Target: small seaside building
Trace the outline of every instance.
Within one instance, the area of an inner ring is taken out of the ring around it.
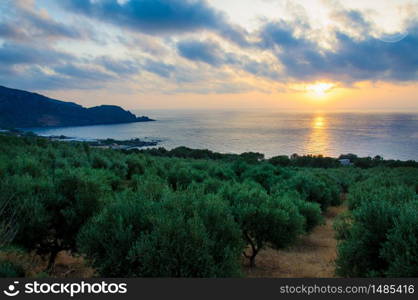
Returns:
[[[350,159],[340,159],[339,161],[342,166],[349,166],[353,164],[351,162]]]

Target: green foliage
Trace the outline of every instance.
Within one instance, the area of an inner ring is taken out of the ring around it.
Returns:
[[[131,155],[127,158],[126,162],[128,170],[127,171],[127,178],[130,179],[131,179],[133,175],[140,175],[144,174],[145,170],[145,166],[146,164],[144,160],[140,157],[132,155]]]
[[[107,169],[109,168],[111,164],[108,159],[104,156],[101,156],[97,154],[95,154],[91,160],[92,161],[91,164],[92,167],[98,169]]]
[[[401,202],[406,203],[416,198],[416,194],[413,188],[409,187],[398,181],[393,179],[382,176],[378,176],[364,181],[350,188],[348,196],[348,205],[350,209],[355,209],[359,207],[364,203],[376,200],[377,201],[383,200],[391,202],[393,204],[398,204]]]
[[[142,265],[137,276],[156,277],[235,277],[240,275],[240,266],[239,257],[242,251],[241,233],[238,226],[234,221],[225,203],[217,197],[207,197],[189,192],[185,194],[171,194],[165,199],[164,208],[164,213],[157,218],[152,231],[142,235],[130,253],[132,259],[138,260]]]
[[[349,188],[348,203],[352,211],[345,216],[339,216],[334,225],[337,231],[337,238],[341,239],[338,248],[337,271],[339,275],[349,277],[411,277],[416,276],[417,272],[416,264],[418,260],[417,243],[417,207],[415,188],[417,173],[415,169],[369,169],[365,178]]]
[[[185,193],[167,193],[159,203],[150,201],[138,195],[130,194],[112,203],[83,228],[79,236],[80,249],[93,259],[93,263],[103,276],[122,277],[142,276],[149,277],[230,277],[240,275],[239,256],[242,250],[240,230],[229,212],[229,208],[218,197],[209,197],[189,191]]]
[[[350,211],[336,218],[334,225],[339,243],[337,265],[340,276],[416,276],[416,211],[414,207],[418,190],[418,169],[404,166],[414,164],[391,162],[396,168],[381,167],[389,163],[381,158],[367,159],[349,158],[364,166],[365,170],[354,167],[341,168],[337,160],[319,156],[279,156],[267,160],[260,153],[224,154],[181,147],[172,150],[158,149],[139,151],[123,151],[96,149],[85,143],[67,142],[53,142],[46,139],[28,136],[20,138],[0,135],[0,243],[19,247],[28,252],[34,251],[48,258],[51,267],[58,252],[64,250],[84,256],[98,272],[100,276],[123,277],[137,276],[160,277],[231,277],[240,275],[240,262],[243,251],[253,265],[260,250],[269,247],[280,249],[288,247],[302,235],[324,222],[322,214],[329,206],[342,204],[341,194],[346,192]]]
[[[55,184],[50,180],[42,178],[33,178],[27,175],[21,176],[11,176],[1,187],[3,192],[2,197],[13,199],[12,206],[17,215],[16,222],[17,231],[15,241],[29,250],[35,250],[40,254],[50,256],[50,267],[54,262],[57,253],[62,250],[74,250],[76,236],[80,227],[101,207],[101,200],[108,190],[104,183],[106,179],[103,172],[96,171],[92,169],[75,169],[69,172],[60,172],[56,175]]]
[[[388,266],[388,262],[380,256],[380,250],[385,242],[389,230],[393,228],[395,219],[398,213],[398,209],[385,201],[372,201],[366,203],[353,212],[353,224],[348,235],[348,238],[340,243],[338,250],[337,269],[337,273],[342,276],[353,277],[365,277],[378,275],[383,277],[383,272]]]
[[[106,206],[103,209],[99,214],[95,216],[83,227],[78,235],[77,241],[79,250],[93,260],[93,265],[99,272],[101,276],[110,277],[125,277],[134,276],[137,271],[137,266],[133,264],[128,255],[136,240],[142,232],[146,232],[152,229],[151,221],[152,217],[153,203],[145,200],[139,195],[132,193],[125,193],[120,195]]]
[[[288,190],[295,190],[299,192],[307,201],[316,203],[320,204],[322,210],[324,211],[331,205],[336,205],[340,204],[340,189],[337,183],[325,174],[315,174],[308,172],[300,172],[289,180],[287,187]]]
[[[292,201],[296,206],[298,208],[299,212],[304,218],[305,219],[304,224],[304,231],[307,233],[311,232],[315,227],[324,223],[324,217],[322,216],[322,212],[319,204],[305,201],[300,199],[296,199]]]
[[[382,257],[390,264],[384,274],[389,277],[418,277],[418,201],[405,206],[401,211],[399,218],[395,221],[395,225],[389,232],[385,243],[381,252]]]
[[[277,180],[275,172],[276,172],[276,168],[269,164],[263,164],[257,167],[249,168],[243,173],[241,177],[245,180],[249,180],[254,181],[258,183],[262,186],[263,186],[266,191],[270,191],[271,188],[276,180]]]
[[[345,240],[349,238],[350,231],[352,223],[352,219],[351,212],[347,211],[346,211],[337,216],[334,221],[333,226],[335,233],[335,238],[338,240]]]
[[[247,182],[244,184],[236,184],[224,187],[222,193],[223,197],[229,201],[232,209],[233,214],[242,231],[244,240],[250,248],[251,253],[245,256],[250,260],[250,266],[255,266],[255,259],[259,251],[269,245],[277,249],[283,248],[288,246],[295,241],[296,237],[303,232],[303,228],[305,220],[292,200],[285,197],[271,197],[257,184]]]
[[[10,199],[4,199],[2,196],[0,199],[0,249],[6,246],[10,245],[14,238],[17,230],[15,221],[16,215],[16,211],[11,207],[10,203]],[[0,190],[1,193],[1,187]]]
[[[263,160],[264,158],[264,154],[253,152],[247,152],[239,155],[240,159],[241,159],[247,163],[251,164],[255,164]]]
[[[134,175],[130,183],[131,189],[135,192],[142,195],[146,199],[156,201],[160,201],[165,193],[169,188],[166,182],[161,178],[155,175],[152,174],[148,175],[141,175],[143,176]]]
[[[5,260],[0,260],[0,278],[14,278],[23,277],[25,276],[25,272],[23,268],[19,265],[15,263]]]
[[[281,155],[283,156],[276,156],[269,159],[269,162],[272,164],[276,166],[281,166],[286,167],[291,165],[291,161],[289,157],[287,156]]]

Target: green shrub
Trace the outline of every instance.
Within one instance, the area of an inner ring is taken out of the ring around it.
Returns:
[[[107,169],[109,168],[111,164],[108,159],[104,156],[103,157],[103,153],[95,153],[91,159],[91,165],[93,168],[100,169]]]
[[[352,187],[348,196],[348,205],[350,209],[355,209],[362,205],[364,202],[377,201],[384,200],[390,202],[394,205],[401,205],[409,202],[416,197],[415,191],[411,188],[401,184],[388,186],[383,186],[373,181],[366,181]]]
[[[275,174],[276,168],[274,167],[270,164],[262,164],[264,165],[249,168],[242,174],[242,178],[247,180],[251,180],[256,182],[263,186],[266,191],[270,192],[271,188],[277,179]]]
[[[115,157],[111,163],[110,170],[121,179],[126,178],[128,173],[128,167],[124,160],[124,157]]]
[[[394,226],[389,232],[385,243],[381,252],[381,256],[387,261],[389,265],[385,273],[386,276],[391,277],[418,277],[418,202],[404,206]]]
[[[301,199],[296,198],[293,202],[296,206],[297,207],[299,212],[304,218],[305,219],[304,224],[304,231],[307,233],[311,232],[315,227],[319,225],[324,224],[324,217],[322,216],[322,212],[319,204],[318,203],[308,202]]]
[[[19,157],[13,162],[13,174],[17,174],[21,175],[26,174],[33,177],[40,177],[42,176],[45,169],[40,163],[39,160],[34,157],[32,157],[28,155],[23,155]]]
[[[157,176],[153,175],[141,175],[143,176],[134,175],[130,183],[130,186],[134,192],[142,194],[145,199],[149,199],[155,201],[160,201],[165,193],[169,190],[169,188],[164,180]]]
[[[192,199],[196,197],[189,192],[175,195],[170,199],[166,199],[164,212],[157,218],[152,231],[141,236],[129,254],[132,263],[136,263],[139,267],[136,276],[155,277],[235,277],[240,275],[240,258],[243,248],[239,227],[228,212],[228,208],[219,198],[211,197],[202,200]]]
[[[238,276],[240,272],[239,258],[243,249],[239,227],[234,221],[227,205],[215,197],[206,197],[191,191],[166,194],[159,203],[146,199],[140,194],[130,194],[110,204],[97,216],[88,223],[79,234],[78,243],[81,251],[91,258],[94,267],[98,269],[101,276],[112,277],[225,277]]]
[[[80,228],[96,211],[100,210],[101,203],[104,196],[110,189],[105,183],[101,172],[81,169],[58,174],[55,184],[48,180],[42,179],[35,180],[28,177],[12,177],[10,183],[22,193],[15,196],[15,206],[17,213],[16,223],[18,230],[15,238],[15,242],[29,250],[34,250],[39,254],[49,256],[48,268],[52,267],[59,252],[63,250],[75,250],[75,238]]]
[[[352,219],[351,212],[347,211],[340,214],[334,219],[333,226],[335,233],[335,238],[338,240],[344,240],[349,238],[349,236],[352,224]]]
[[[240,275],[240,260],[244,251],[253,266],[259,250],[269,247],[280,249],[291,245],[299,235],[308,232],[323,222],[322,212],[332,205],[341,205],[340,193],[347,193],[349,211],[335,218],[334,227],[338,244],[337,272],[342,276],[417,276],[416,268],[417,262],[416,202],[418,189],[418,164],[414,162],[385,161],[380,158],[363,158],[347,155],[354,163],[368,168],[340,168],[337,159],[311,155],[273,158],[266,161],[260,153],[223,154],[181,147],[172,150],[158,149],[139,151],[93,149],[86,143],[66,143],[30,136],[17,138],[0,134],[0,245],[42,255],[52,265],[57,252],[64,250],[85,256],[102,276],[127,277],[132,276],[227,277]],[[26,264],[20,263],[26,271]]]
[[[127,178],[130,179],[131,179],[133,175],[140,175],[144,174],[145,170],[146,163],[145,162],[141,157],[134,155],[130,155],[126,161],[127,166],[128,170],[127,171]]]
[[[128,255],[136,240],[142,233],[152,230],[151,222],[152,216],[152,203],[133,193],[126,193],[118,195],[116,199],[104,207],[102,211],[88,222],[80,231],[77,238],[78,250],[92,260],[93,265],[102,277],[126,277],[135,276],[137,267],[129,260]]]
[[[325,211],[333,202],[335,197],[340,197],[335,194],[335,190],[326,183],[321,177],[313,175],[307,172],[300,172],[289,180],[287,187],[290,191],[295,190],[299,192],[307,201],[316,203],[320,204],[322,211]]]
[[[260,250],[268,246],[279,249],[289,246],[296,238],[299,234],[303,233],[304,218],[300,214],[294,203],[289,199],[278,197],[270,197],[265,190],[255,184],[247,182],[224,187],[221,193],[230,203],[234,216],[242,231],[243,235],[243,239],[250,249],[250,254],[244,254],[249,260],[251,266],[255,266],[255,259]]]
[[[203,183],[204,187],[204,192],[207,194],[214,194],[218,193],[221,188],[223,184],[221,180],[211,178],[207,178]]]
[[[291,161],[289,157],[285,155],[280,155],[282,156],[277,156],[273,157],[268,160],[270,163],[276,166],[289,166],[291,163]]]
[[[224,180],[231,180],[235,178],[235,175],[233,170],[228,166],[219,166],[218,164],[216,165],[211,167],[208,172],[211,177],[215,179]]]
[[[191,168],[186,165],[179,165],[177,166],[173,166],[168,173],[168,182],[174,191],[178,190],[182,190],[186,189],[194,182],[200,183],[205,180],[206,174],[199,171]]]
[[[371,201],[365,203],[353,212],[353,223],[348,234],[346,239],[340,242],[338,246],[338,257],[336,262],[337,266],[336,270],[338,275],[346,277],[360,277],[383,276],[389,264],[385,259],[381,257],[380,252],[387,239],[387,235],[394,226],[395,219],[399,213],[399,209],[387,201]]]
[[[25,272],[23,268],[19,265],[15,263],[9,261],[1,260],[0,263],[0,278],[14,278],[23,277],[25,276]]]

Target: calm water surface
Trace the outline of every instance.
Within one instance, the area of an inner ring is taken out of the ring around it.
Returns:
[[[83,139],[98,139],[111,138],[124,140],[134,138],[162,140],[160,145],[169,149],[179,146],[204,149],[227,153],[240,153],[248,151],[260,152],[269,157],[280,154],[322,154],[328,156],[338,156],[343,153],[353,153],[363,156],[370,156],[381,155],[386,159],[418,160],[418,114],[370,114],[340,113],[336,114],[314,113],[310,114],[286,113],[203,111],[154,110],[139,112],[159,121],[153,122],[109,125],[74,127],[46,129],[35,129],[34,132],[41,135],[63,135]]]

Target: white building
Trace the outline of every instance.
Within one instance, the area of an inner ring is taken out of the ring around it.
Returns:
[[[351,163],[350,159],[340,159],[339,161],[341,165],[345,166],[349,166],[353,164]]]

